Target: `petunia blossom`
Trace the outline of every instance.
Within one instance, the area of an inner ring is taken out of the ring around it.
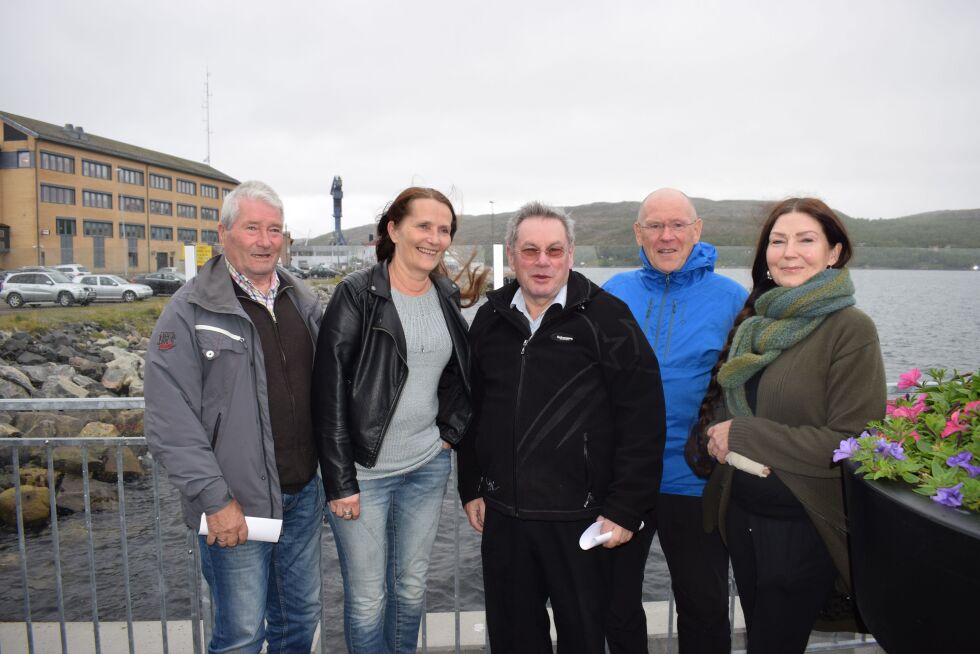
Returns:
[[[841,441],[839,448],[834,451],[833,462],[837,462],[851,457],[859,450],[860,446],[856,438],[852,437]]]
[[[876,444],[874,451],[876,454],[880,454],[884,458],[892,458],[898,460],[905,460],[906,458],[900,443],[890,442],[883,438],[879,438]]]
[[[921,372],[918,368],[914,368],[900,375],[897,385],[898,389],[904,389],[912,387],[918,384],[918,382],[921,377]]]
[[[918,402],[911,406],[899,406],[894,409],[891,414],[894,417],[906,418],[914,423],[917,419],[919,414],[927,408],[923,403]]]
[[[937,489],[937,494],[931,497],[932,500],[940,504],[951,507],[958,507],[962,505],[963,497],[961,490],[963,483],[961,482],[955,486],[948,488],[941,488]]]
[[[948,421],[940,435],[941,438],[946,438],[953,434],[967,430],[967,424],[959,422],[960,411],[956,411],[951,415],[951,419]]]
[[[980,413],[980,400],[969,402],[963,409],[963,413],[972,412],[976,413]]]
[[[973,456],[971,452],[965,451],[958,454],[948,457],[946,461],[946,464],[951,467],[961,467],[966,470],[970,477],[974,478],[980,475],[980,466],[972,465],[970,462]]]

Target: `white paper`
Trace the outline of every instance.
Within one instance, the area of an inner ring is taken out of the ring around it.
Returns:
[[[612,531],[604,533],[600,533],[604,521],[598,521],[593,523],[584,531],[580,537],[579,545],[581,549],[588,550],[596,546],[607,542],[612,536]],[[639,528],[641,531],[646,524],[642,520]]]
[[[738,469],[753,475],[761,477],[767,477],[770,473],[770,469],[766,466],[737,453],[730,451],[726,457],[726,463]]]
[[[251,541],[258,541],[275,543],[278,542],[282,528],[282,520],[257,517],[246,516],[245,519],[248,530],[248,534],[247,539]],[[205,514],[202,513],[201,522],[199,529],[199,535],[208,536],[208,526]]]

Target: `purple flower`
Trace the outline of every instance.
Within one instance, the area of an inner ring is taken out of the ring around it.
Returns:
[[[932,500],[940,504],[951,507],[958,507],[962,505],[963,496],[961,490],[963,484],[962,482],[951,488],[941,488],[937,489],[937,494],[931,497]]]
[[[883,438],[878,438],[874,452],[881,455],[885,458],[889,457],[898,460],[905,460],[906,458],[901,446],[899,443],[890,442]]]
[[[852,437],[841,441],[839,448],[834,451],[833,462],[837,462],[851,457],[859,450],[860,446],[856,438]]]
[[[961,467],[966,470],[971,478],[974,478],[980,475],[980,466],[975,466],[970,463],[972,457],[972,453],[968,451],[965,451],[947,458],[946,464],[951,467]]]

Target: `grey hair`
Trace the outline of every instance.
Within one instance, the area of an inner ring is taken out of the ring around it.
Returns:
[[[280,214],[280,218],[284,218],[283,204],[277,193],[266,183],[256,180],[250,180],[242,183],[227,195],[224,199],[220,215],[220,223],[226,229],[231,229],[239,214],[241,200],[248,199],[260,201],[277,210]]]
[[[527,218],[549,218],[559,220],[564,226],[569,247],[574,246],[575,238],[574,226],[576,221],[563,209],[542,203],[538,201],[533,201],[525,204],[512,215],[508,222],[505,236],[506,246],[512,250],[516,247],[518,226]]]

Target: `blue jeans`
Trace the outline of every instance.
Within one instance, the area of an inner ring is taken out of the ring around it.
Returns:
[[[223,548],[215,544],[208,547],[205,536],[198,537],[203,573],[211,591],[215,614],[212,638],[208,648],[209,654],[230,653],[254,654],[261,650],[263,642],[268,639],[268,654],[310,652],[321,609],[321,580],[320,565],[322,516],[325,499],[322,480],[316,475],[298,494],[283,494],[283,529],[278,543],[249,541],[231,548]]]
[[[442,503],[451,466],[451,450],[445,448],[429,463],[409,473],[380,479],[360,481],[360,517],[356,520],[345,520],[327,513],[335,537],[344,585],[344,623],[347,648],[351,654],[410,653],[416,652],[431,550],[435,541]]]

